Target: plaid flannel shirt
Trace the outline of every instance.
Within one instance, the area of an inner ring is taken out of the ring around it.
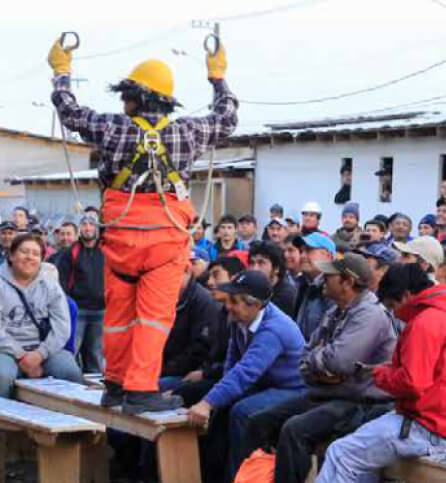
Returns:
[[[143,139],[143,131],[125,114],[98,113],[87,107],[79,106],[74,95],[70,90],[70,75],[62,74],[54,78],[54,91],[52,95],[52,101],[58,111],[64,126],[72,131],[78,132],[84,141],[97,147],[100,151],[101,158],[98,165],[99,179],[104,188],[111,186],[114,178],[132,159],[136,151],[137,144]],[[192,165],[208,148],[213,146],[233,132],[238,122],[237,114],[238,102],[227,86],[225,80],[211,80],[214,90],[214,98],[212,112],[208,115],[201,117],[185,117],[176,119],[161,131],[161,139],[169,154],[169,160],[185,181],[190,178]],[[163,116],[158,113],[141,112],[137,113],[154,126]],[[128,193],[139,176],[133,173],[120,189]],[[153,184],[149,184],[140,191],[154,191]]]

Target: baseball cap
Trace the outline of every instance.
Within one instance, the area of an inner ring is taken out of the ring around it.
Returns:
[[[191,260],[195,260],[200,259],[206,262],[210,261],[209,253],[205,250],[201,248],[197,247],[194,247],[191,251],[189,259]]]
[[[249,295],[261,301],[265,305],[269,302],[272,296],[272,287],[266,275],[262,272],[254,270],[244,270],[239,275],[230,282],[218,286],[218,290],[231,294],[244,294]]]
[[[285,217],[285,221],[290,221],[295,224],[300,224],[300,219],[298,215],[289,215]]]
[[[246,214],[239,218],[239,223],[243,222],[247,222],[257,224],[257,221],[255,217],[251,214]]]
[[[367,258],[369,257],[374,258],[380,260],[385,263],[390,265],[396,262],[399,256],[397,251],[389,247],[384,243],[372,243],[355,251],[360,254],[361,254]]]
[[[15,223],[11,221],[5,221],[0,224],[0,230],[12,230],[17,231],[18,229]]]
[[[270,220],[267,226],[270,226],[275,223],[279,224],[281,226],[286,228],[287,226],[286,221],[282,218],[277,218],[275,217]]]
[[[389,168],[383,168],[373,173],[376,175],[374,176],[378,176],[391,175],[392,174],[392,170]]]
[[[309,248],[318,249],[324,249],[330,252],[334,256],[336,256],[336,246],[332,239],[325,235],[318,232],[314,232],[310,234],[305,236],[299,236],[294,239],[293,242],[294,245],[299,248],[304,245]]]
[[[431,265],[435,270],[444,262],[444,250],[440,242],[432,236],[421,236],[406,243],[398,242],[394,242],[393,244],[400,252],[413,254],[418,256]]]
[[[314,263],[317,268],[324,274],[343,275],[347,275],[353,277],[359,285],[366,287],[372,278],[371,270],[365,258],[360,254],[348,252],[343,258],[339,258],[331,262],[319,261]]]

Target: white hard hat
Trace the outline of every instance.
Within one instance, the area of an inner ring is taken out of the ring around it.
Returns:
[[[320,205],[317,202],[313,201],[307,201],[303,206],[301,212],[304,213],[304,212],[311,213],[316,213],[320,215],[322,214],[322,210]]]

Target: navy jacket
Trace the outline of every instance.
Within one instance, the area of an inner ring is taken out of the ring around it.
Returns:
[[[305,341],[299,329],[292,319],[287,316],[271,302],[266,307],[260,324],[256,332],[252,333],[248,331],[248,342],[244,342],[244,333],[237,323],[232,320],[230,328],[230,340],[225,365],[225,375],[209,392],[204,398],[213,408],[220,408],[229,406],[250,392],[264,390],[270,388],[302,390],[306,387],[299,370],[299,364]]]
[[[207,289],[202,286],[192,277],[178,302],[175,321],[164,348],[162,376],[183,376],[200,367],[208,357],[210,348],[210,330],[218,321],[220,307],[214,300]]]

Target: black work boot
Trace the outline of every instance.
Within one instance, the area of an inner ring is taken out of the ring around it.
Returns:
[[[122,409],[124,413],[134,415],[146,412],[154,412],[177,409],[183,406],[183,400],[181,396],[165,396],[160,392],[152,391],[154,392],[144,391],[126,391]]]
[[[117,406],[121,406],[123,403],[124,395],[124,391],[121,385],[117,383],[110,381],[104,381],[105,387],[101,398],[100,405],[108,408]]]

